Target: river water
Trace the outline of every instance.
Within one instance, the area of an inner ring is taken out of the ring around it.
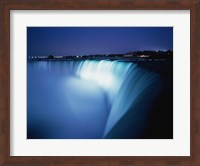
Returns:
[[[133,62],[112,61],[100,60],[70,61],[50,61],[40,61],[28,62],[27,69],[27,139],[90,139],[113,138],[142,138],[149,125],[149,114],[156,100],[163,91],[162,74],[143,66]]]

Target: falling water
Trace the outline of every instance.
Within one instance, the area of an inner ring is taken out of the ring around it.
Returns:
[[[83,61],[38,61],[28,63],[28,93],[31,91],[32,85],[29,87],[29,83],[36,81],[32,78],[33,74],[31,73],[40,73],[40,75],[52,75],[57,76],[53,79],[61,78],[66,81],[65,84],[72,88],[65,92],[72,91],[67,98],[67,107],[71,106],[69,110],[74,108],[76,113],[82,116],[90,116],[91,112],[85,115],[82,110],[96,109],[90,106],[89,100],[85,101],[84,94],[80,95],[79,93],[86,93],[91,91],[99,96],[103,96],[99,100],[105,101],[98,105],[97,103],[98,98],[91,97],[92,102],[96,103],[97,108],[103,112],[103,120],[98,122],[98,113],[95,114],[95,110],[93,110],[94,115],[97,120],[92,120],[91,124],[95,124],[97,128],[87,132],[93,132],[98,130],[97,127],[102,128],[95,137],[89,135],[83,138],[113,138],[127,137],[129,136],[137,138],[142,132],[145,127],[149,109],[156,96],[160,93],[161,85],[159,75],[146,69],[141,68],[135,63],[131,62],[96,60],[87,60]],[[82,92],[75,92],[83,99],[74,102],[77,96],[73,97],[74,93],[73,88],[78,91],[84,91]],[[28,104],[28,108],[31,108],[33,101],[32,97],[28,94],[29,97]],[[67,136],[65,135],[60,138],[82,138],[81,136]],[[69,115],[64,121],[62,125],[66,125],[66,121],[73,121],[73,119],[69,119]],[[33,128],[33,119],[28,123]],[[89,124],[91,119],[86,119],[85,122]],[[65,91],[62,83],[61,91]],[[38,81],[40,87],[42,81]],[[83,83],[79,84],[79,79]],[[55,105],[61,101],[57,102],[55,100]],[[33,114],[29,113],[29,118]],[[42,115],[34,115],[35,117],[40,116]],[[102,124],[98,126],[97,122]],[[76,89],[77,87],[81,87],[80,89]],[[65,99],[65,96],[60,97]],[[69,131],[73,130],[72,128],[68,130]],[[99,113],[99,120],[101,116]],[[74,129],[77,126],[73,126]],[[58,110],[57,106],[56,110]]]

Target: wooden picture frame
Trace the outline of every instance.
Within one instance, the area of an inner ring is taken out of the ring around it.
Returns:
[[[28,1],[20,0],[1,0],[0,5],[0,78],[1,82],[0,87],[0,165],[45,165],[141,165],[179,165],[196,166],[200,165],[200,87],[200,44],[200,0],[162,0],[158,1],[152,0],[133,0],[129,1],[119,0],[104,0],[106,1],[96,0],[91,1],[89,0],[64,0],[60,1],[52,0],[26,0]],[[63,157],[59,156],[49,157],[27,157],[23,156],[19,157],[10,156],[10,81],[10,10],[190,10],[190,36],[191,40],[190,47],[190,92],[190,105],[191,103],[190,112],[190,156],[173,156],[169,157],[149,156],[144,157],[140,156],[124,157],[120,156],[116,157],[108,156],[89,157],[91,156],[83,157],[69,156]]]

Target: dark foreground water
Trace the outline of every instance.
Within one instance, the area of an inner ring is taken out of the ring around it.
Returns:
[[[27,139],[78,139],[125,138],[129,139],[138,138],[173,138],[173,75],[172,60],[159,61],[131,62],[86,60],[84,61],[40,61],[28,62],[27,81]]]

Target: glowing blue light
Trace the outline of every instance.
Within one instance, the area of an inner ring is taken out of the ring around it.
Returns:
[[[131,64],[128,63],[124,64],[123,62],[111,61],[101,60],[103,61],[86,61],[82,62],[81,68],[79,68],[79,72],[78,75],[81,79],[93,81],[100,85],[103,88],[107,90],[107,89],[111,89],[117,91],[122,82],[123,78],[125,75],[128,69],[130,68]]]
[[[95,81],[97,83],[102,87],[106,89],[110,87],[111,87],[114,82],[114,75],[112,73],[112,63],[108,61],[101,61],[98,63],[95,61],[89,61],[91,62],[86,62],[82,67],[79,74],[80,78],[84,79],[85,80]]]

